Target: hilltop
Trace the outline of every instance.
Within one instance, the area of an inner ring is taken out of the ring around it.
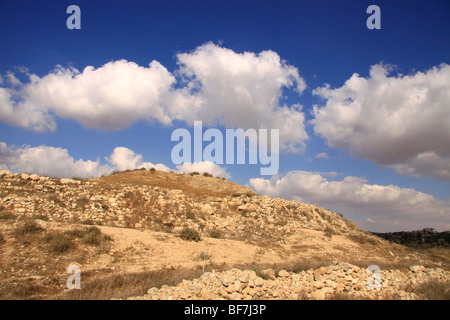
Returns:
[[[183,280],[192,280],[207,271],[224,272],[233,268],[249,269],[259,273],[268,269],[294,272],[350,262],[363,270],[374,263],[384,270],[405,270],[415,265],[440,269],[435,273],[448,280],[449,259],[447,251],[419,251],[389,242],[361,229],[354,223],[341,215],[315,205],[260,195],[241,185],[207,175],[174,173],[151,170],[133,170],[93,179],[62,179],[0,171],[0,249],[2,253],[0,280],[0,298],[91,298],[100,299],[142,296],[148,289],[165,285],[177,285]],[[84,289],[70,292],[66,289],[66,266],[75,263],[81,267]],[[310,292],[303,297],[312,297],[314,286]]]

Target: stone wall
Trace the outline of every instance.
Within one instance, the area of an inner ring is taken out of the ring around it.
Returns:
[[[199,278],[191,281],[185,280],[177,286],[169,286],[165,285],[160,288],[150,288],[145,296],[131,297],[130,300],[171,300],[181,299],[204,300],[270,300],[325,299],[336,298],[336,294],[344,294],[355,299],[400,299],[411,300],[424,298],[415,293],[410,288],[434,279],[450,285],[450,272],[439,268],[426,268],[422,266],[412,266],[406,270],[379,270],[379,288],[369,288],[368,284],[376,284],[374,276],[365,269],[347,263],[337,262],[333,265],[313,270],[312,269],[298,273],[290,273],[284,270],[279,271],[277,276],[272,269],[263,270],[259,277],[253,270],[245,270],[231,269],[220,273],[212,272],[206,272]]]

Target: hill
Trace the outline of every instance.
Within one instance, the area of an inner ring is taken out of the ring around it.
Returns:
[[[0,296],[9,299],[89,298],[94,299],[125,298],[144,295],[148,289],[165,285],[177,285],[183,281],[199,277],[207,271],[224,272],[233,268],[249,269],[259,273],[267,269],[299,272],[349,262],[364,271],[369,265],[376,265],[385,270],[405,270],[416,265],[439,269],[440,278],[448,279],[448,273],[440,271],[449,269],[448,251],[419,251],[389,242],[358,228],[356,224],[338,214],[315,205],[259,195],[246,187],[221,179],[203,175],[170,173],[151,170],[134,170],[91,179],[59,179],[27,174],[15,174],[5,171],[0,172],[0,247],[1,253]],[[69,264],[79,265],[83,276],[82,290],[68,290],[66,284],[68,276],[66,269]],[[310,287],[303,297],[314,297],[315,287]]]

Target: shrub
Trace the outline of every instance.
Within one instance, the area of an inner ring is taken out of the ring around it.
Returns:
[[[424,297],[424,299],[431,300],[450,300],[450,284],[446,283],[436,280],[430,280],[415,287],[413,292],[420,295]]]
[[[80,222],[80,223],[84,225],[95,225],[95,222],[91,219],[87,219]]]
[[[9,212],[2,212],[4,213],[0,213],[0,220],[6,220],[15,219],[15,215]]]
[[[85,233],[84,229],[76,228],[75,229],[67,231],[64,233],[70,237],[77,238],[82,238]]]
[[[187,241],[194,241],[196,242],[201,241],[201,238],[198,232],[195,230],[187,228],[184,228],[180,233],[180,238]]]
[[[189,173],[190,176],[197,175],[199,175],[199,172],[193,172]]]
[[[39,224],[36,221],[32,220],[31,221],[27,221],[22,225],[16,228],[14,232],[15,236],[23,236],[29,234],[35,233],[43,231],[43,230]]]
[[[212,256],[212,255],[206,252],[201,252],[197,257],[197,259],[201,261],[205,261],[209,260]]]
[[[60,290],[61,294],[52,299],[65,300],[106,300],[115,298],[120,299],[125,299],[131,296],[141,296],[146,294],[149,289],[153,287],[160,288],[164,285],[175,286],[185,280],[191,280],[199,277],[203,274],[201,269],[196,268],[194,269],[164,269],[137,273],[121,274],[115,274],[103,277],[95,277],[84,282],[82,290]]]
[[[48,243],[50,251],[58,254],[66,252],[69,248],[70,248],[71,244],[70,238],[69,240],[66,235],[60,232],[54,232],[47,234],[44,239],[44,241]]]
[[[361,233],[347,235],[347,239],[348,238],[353,241],[364,245],[364,244],[377,245],[377,241],[374,239],[369,235],[363,232],[359,232]]]
[[[186,218],[189,219],[194,220],[196,219],[196,215],[195,214],[192,210],[188,210],[186,213]]]
[[[69,231],[66,231],[66,235],[77,238],[81,239],[83,243],[91,245],[100,245],[102,242],[106,241],[110,241],[112,239],[107,235],[103,234],[99,228],[94,226],[92,227],[81,229],[77,228],[73,230]]]
[[[329,226],[326,226],[324,230],[325,237],[326,236],[330,238],[332,238],[332,235],[335,235],[336,233],[334,229]]]
[[[150,168],[149,170],[150,172],[154,172],[157,170],[154,168]]]
[[[0,245],[5,243],[6,242],[2,233],[0,233]]]
[[[43,220],[43,221],[47,221],[49,220],[47,216],[43,215],[33,215],[32,219]]]
[[[209,172],[205,172],[204,171],[203,176],[208,177],[212,177],[214,176],[208,173]]]
[[[91,227],[87,229],[86,229],[82,239],[84,243],[92,245],[99,245],[102,241],[103,240],[109,240],[108,236],[102,234],[100,229],[97,227]]]
[[[84,208],[85,206],[89,204],[89,199],[87,197],[83,197],[76,200],[77,207],[78,206]]]
[[[221,231],[217,229],[214,229],[209,232],[210,237],[213,238],[219,239],[223,238],[222,232]]]

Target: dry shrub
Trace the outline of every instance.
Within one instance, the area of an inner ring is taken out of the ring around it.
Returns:
[[[15,219],[15,215],[9,212],[3,212],[1,213],[0,214],[0,220],[10,220]]]
[[[195,230],[187,228],[184,228],[180,233],[180,238],[187,241],[194,241],[196,242],[201,241],[201,238],[199,233]]]
[[[136,273],[115,275],[98,278],[98,272],[91,281],[91,274],[83,274],[86,279],[82,282],[80,290],[72,290],[61,295],[52,298],[62,300],[66,299],[71,300],[98,300],[125,299],[129,297],[145,295],[149,289],[153,287],[160,288],[164,285],[174,286],[180,283],[183,279],[190,280],[200,277],[202,273],[201,269],[164,269],[155,271]]]
[[[428,300],[450,300],[450,283],[446,283],[438,280],[434,279],[415,286],[411,286],[407,288],[407,291],[413,292],[418,295],[423,299]]]
[[[94,226],[95,227],[83,228],[84,229],[77,228],[66,232],[65,234],[71,237],[77,238],[82,240],[83,243],[90,245],[94,245],[96,246],[101,244],[106,241],[110,241],[112,239],[107,235],[103,234],[99,228]]]
[[[90,201],[89,200],[87,197],[83,197],[76,200],[76,205],[79,207],[83,208],[87,205],[88,205]]]
[[[37,233],[43,231],[43,229],[36,221],[32,220],[26,220],[22,225],[17,227],[14,231],[14,235],[17,237],[21,237],[30,234]]]
[[[223,235],[221,231],[217,229],[214,229],[209,232],[209,236],[212,238],[221,239],[223,238]]]
[[[53,232],[49,233],[44,237],[44,242],[48,243],[50,252],[54,253],[59,254],[66,252],[72,245],[71,241],[67,236],[67,235],[62,232],[58,231]]]

